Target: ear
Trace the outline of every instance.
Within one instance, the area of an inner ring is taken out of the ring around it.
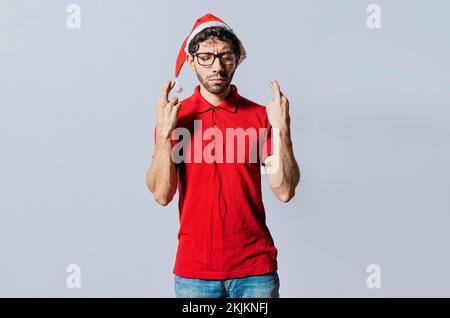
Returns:
[[[194,62],[194,58],[191,54],[187,54],[186,58],[187,60],[187,62],[191,69],[195,71]]]
[[[239,53],[237,56],[237,60],[236,61],[239,61],[241,56]],[[236,68],[234,69],[237,69],[238,65],[237,64],[239,63],[236,62]]]

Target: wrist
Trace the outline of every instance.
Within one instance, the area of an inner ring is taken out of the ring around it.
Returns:
[[[157,138],[159,138],[163,140],[169,139],[170,140],[172,133],[172,129],[170,129],[167,125],[157,122],[156,126],[156,130]]]
[[[156,144],[156,147],[165,147],[163,146],[171,145],[171,133],[169,133],[161,131],[157,128],[155,144]]]
[[[272,127],[273,133],[279,134],[277,135],[282,138],[289,137],[290,137],[290,130],[289,126],[285,125],[280,125],[277,127]]]
[[[277,137],[280,141],[282,147],[292,147],[292,143],[291,139],[290,128],[288,126],[277,128],[272,132],[277,135]]]

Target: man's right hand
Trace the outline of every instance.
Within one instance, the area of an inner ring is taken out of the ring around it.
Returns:
[[[174,97],[171,101],[168,100],[169,94],[175,84],[174,81],[168,81],[164,87],[160,98],[155,104],[156,116],[157,120],[156,129],[157,140],[166,140],[171,138],[172,132],[176,125],[177,121],[178,113],[181,107],[181,103],[178,102],[178,98]]]

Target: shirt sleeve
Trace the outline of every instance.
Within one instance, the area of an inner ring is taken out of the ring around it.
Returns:
[[[271,156],[273,154],[272,133],[272,128],[268,119],[267,114],[265,116],[265,131],[262,137],[261,159],[261,163],[264,167],[264,161],[265,161],[267,157]]]

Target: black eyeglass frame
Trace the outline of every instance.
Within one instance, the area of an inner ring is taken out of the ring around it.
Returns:
[[[222,52],[217,54],[209,52],[202,52],[193,54],[194,57],[197,57],[197,61],[201,66],[210,67],[213,65],[217,57],[218,58],[219,58],[220,63],[227,66],[234,65],[237,63],[238,56],[237,54],[233,52],[228,51],[226,52]],[[199,55],[203,55],[201,54],[206,55],[212,56],[214,57],[211,63],[209,64],[201,64],[205,62],[200,62]],[[231,54],[234,56],[234,60],[233,63],[227,64],[223,62],[222,56],[227,54]]]

